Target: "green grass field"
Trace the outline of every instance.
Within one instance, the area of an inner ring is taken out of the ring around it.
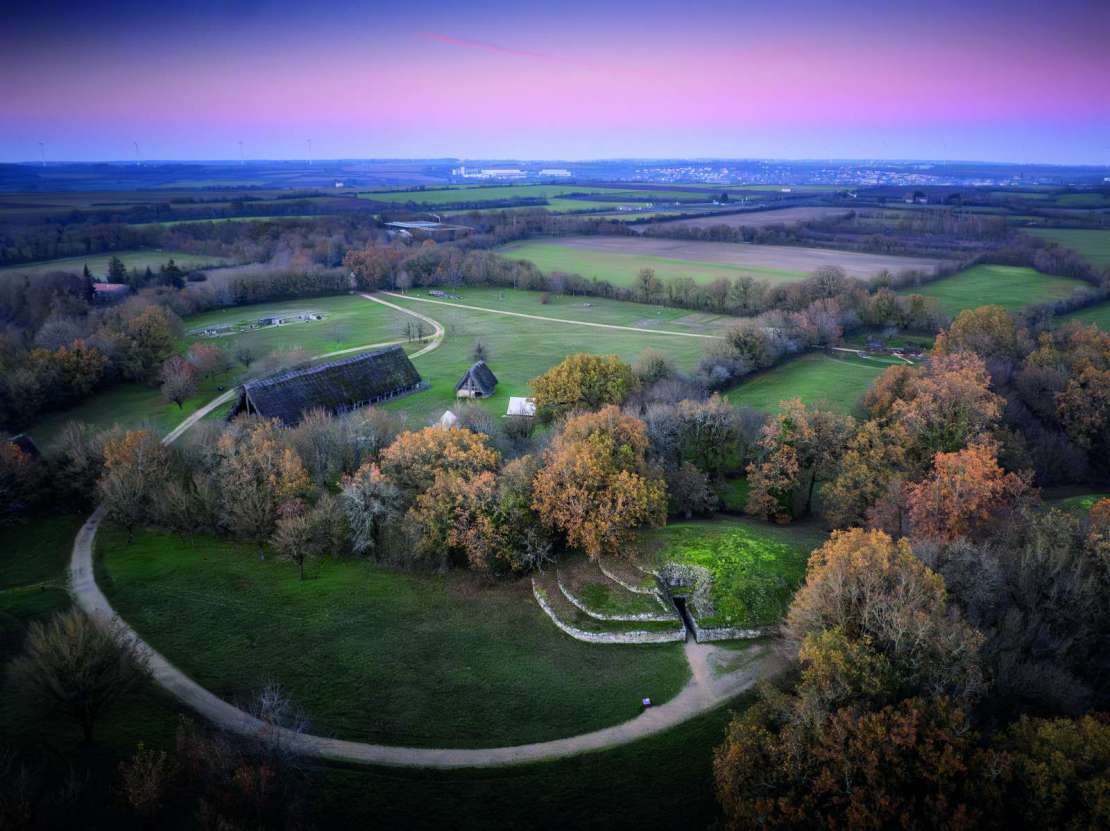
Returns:
[[[743,518],[717,518],[719,519],[673,523],[664,528],[641,533],[641,544],[649,561],[659,565],[668,562],[691,563],[711,570],[714,582],[712,597],[716,613],[712,620],[698,621],[704,626],[760,626],[774,624],[782,618],[797,587],[801,584],[810,552],[822,542],[824,534],[813,526],[778,526]]]
[[[478,339],[488,348],[488,362],[499,381],[495,395],[481,401],[480,405],[494,415],[505,414],[509,397],[531,395],[529,381],[573,353],[616,354],[630,363],[648,346],[663,352],[681,369],[690,370],[697,364],[710,340],[699,338],[666,336],[644,332],[610,330],[498,315],[486,312],[417,301],[418,293],[404,299],[389,296],[389,300],[435,318],[445,326],[447,334],[440,348],[416,359],[415,364],[430,389],[382,405],[387,409],[407,412],[416,424],[426,423],[456,404],[454,385],[473,361],[472,349]],[[537,315],[631,325],[646,323],[648,327],[661,328],[659,320],[671,318],[666,327],[677,331],[699,331],[678,321],[700,319],[684,311],[611,302],[605,303],[552,297],[553,305],[542,305],[538,293],[505,291],[506,302],[498,306],[496,290],[461,289],[462,302]],[[712,315],[710,324],[701,331],[714,334]]]
[[[900,290],[900,294],[918,294],[936,299],[944,313],[954,316],[963,310],[989,304],[1002,306],[1011,311],[1036,303],[1050,301],[1066,297],[1079,288],[1087,286],[1082,280],[1046,275],[1029,268],[994,265],[979,265],[944,279],[918,287]]]
[[[524,242],[510,244],[496,249],[497,253],[514,260],[528,260],[543,272],[564,272],[607,281],[616,286],[632,286],[641,269],[652,268],[660,279],[689,277],[702,284],[722,278],[732,279],[742,275],[777,283],[799,281],[808,275],[802,271],[751,266],[741,267],[730,264],[654,256],[576,249],[552,242]]]
[[[106,277],[110,259],[117,255],[124,263],[128,270],[150,268],[156,273],[161,265],[165,264],[172,258],[177,265],[184,268],[221,265],[227,262],[225,258],[154,249],[155,250],[135,250],[104,253],[80,257],[63,258],[0,268],[0,272],[33,274],[55,271],[68,271],[81,274],[84,266],[88,266],[94,277]]]
[[[1086,514],[1099,500],[1110,499],[1110,492],[1094,492],[1053,499],[1046,498],[1046,504],[1051,507],[1077,513]]]
[[[1106,331],[1110,332],[1110,302],[1106,302],[1060,317],[1061,322],[1079,321],[1085,324],[1093,324]]]
[[[731,403],[771,412],[776,411],[781,401],[798,397],[808,405],[825,407],[839,412],[860,415],[859,402],[873,380],[890,366],[901,361],[885,358],[860,358],[850,353],[809,353],[760,374],[727,392],[725,396]]]
[[[1041,229],[1028,229],[1026,233],[1053,241],[1080,254],[1092,264],[1101,269],[1110,268],[1110,230],[1091,230],[1045,228]]]
[[[187,333],[210,326],[253,321],[263,317],[287,315],[297,312],[312,312],[324,315],[324,320],[300,322],[217,337],[187,334],[187,342],[197,341],[233,349],[245,344],[260,356],[272,351],[302,348],[310,355],[319,355],[363,345],[403,339],[402,321],[408,317],[387,307],[356,295],[342,295],[227,308],[201,314],[185,319],[184,324]]]
[[[276,678],[310,715],[314,731],[363,741],[424,746],[482,747],[541,741],[592,730],[636,716],[643,696],[665,702],[685,685],[689,671],[681,645],[602,647],[576,642],[554,627],[535,603],[527,580],[492,585],[463,572],[434,575],[390,571],[359,559],[326,560],[310,569],[311,579],[299,581],[294,565],[270,559],[260,562],[254,547],[201,536],[191,540],[152,531],[141,533],[129,547],[122,532],[105,528],[98,537],[99,581],[115,607],[154,647],[202,684],[231,701]]]

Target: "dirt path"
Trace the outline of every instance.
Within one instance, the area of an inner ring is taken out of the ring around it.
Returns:
[[[722,339],[722,336],[696,333],[681,332],[585,321],[579,321],[508,311],[399,294],[391,292],[382,292],[390,296],[412,301],[480,311],[496,315],[517,317],[542,321],[607,329],[638,332],[659,335],[706,339]],[[403,307],[386,303],[394,308],[403,310]],[[367,295],[362,295],[370,299],[375,299]]]
[[[439,347],[445,335],[445,329],[440,323],[432,318],[369,294],[364,293],[360,295],[365,299],[378,303],[419,319],[430,324],[434,330],[434,335],[428,346],[409,356],[411,360],[430,352]],[[387,293],[393,296],[401,297],[402,295]]]
[[[753,685],[758,679],[781,668],[783,659],[773,651],[762,655],[737,671],[717,677],[712,668],[712,657],[718,648],[689,640],[684,648],[691,670],[691,680],[672,700],[644,710],[639,716],[621,724],[567,738],[523,745],[478,749],[418,748],[373,744],[281,731],[281,737],[288,747],[305,756],[319,759],[381,765],[438,768],[490,767],[560,758],[622,745],[668,729],[723,704]],[[96,582],[93,552],[96,532],[105,515],[104,507],[98,507],[79,531],[74,544],[69,573],[69,588],[76,604],[93,618],[106,624],[117,620],[122,636],[133,638],[148,655],[154,681],[185,705],[223,729],[244,735],[257,735],[268,728],[263,723],[199,685],[139,637],[138,633],[118,616]],[[162,440],[171,443],[209,412],[233,398],[233,388],[192,414]],[[431,343],[411,357],[417,357],[439,347],[445,331],[437,321],[374,297],[362,296],[416,316],[433,325],[436,333]]]

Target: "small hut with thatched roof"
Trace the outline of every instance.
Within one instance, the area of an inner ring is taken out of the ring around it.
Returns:
[[[228,418],[245,413],[278,419],[287,425],[296,425],[309,410],[321,408],[334,413],[346,411],[388,400],[423,388],[424,382],[400,345],[389,348],[301,369],[286,371],[264,378],[248,381],[239,388],[239,397]]]
[[[493,394],[498,382],[496,377],[484,361],[479,360],[471,366],[456,385],[455,389],[457,398],[484,398]]]

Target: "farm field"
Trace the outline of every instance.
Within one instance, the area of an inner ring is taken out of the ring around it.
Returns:
[[[646,562],[656,565],[672,562],[688,563],[708,568],[713,576],[712,599],[716,613],[712,620],[698,620],[702,626],[764,626],[774,624],[782,618],[795,591],[802,581],[810,552],[824,540],[824,533],[813,525],[778,526],[751,519],[731,517],[671,523],[665,528],[641,532],[640,541]]]
[[[359,192],[359,198],[380,202],[389,202],[401,204],[442,205],[466,202],[498,201],[527,198],[555,199],[570,194],[598,194],[610,196],[615,200],[674,202],[678,201],[703,202],[712,198],[704,189],[695,188],[670,190],[656,190],[584,185],[524,184],[516,185],[471,186],[416,191]]]
[[[862,358],[849,353],[828,354],[815,352],[806,354],[764,372],[728,391],[725,396],[732,403],[770,412],[776,411],[780,401],[796,398],[811,406],[820,405],[844,413],[860,415],[859,402],[873,380],[890,366],[902,361],[885,358]]]
[[[304,215],[249,216],[225,217],[202,219],[189,219],[173,220],[161,222],[131,223],[131,227],[141,228],[152,227],[171,227],[179,225],[208,222],[215,223],[242,222],[268,222],[286,220],[308,220],[322,218],[328,215],[316,214],[308,214]]]
[[[484,747],[548,740],[618,723],[638,715],[643,695],[662,702],[674,696],[688,680],[689,669],[680,644],[599,648],[570,639],[549,623],[533,600],[528,580],[493,585],[461,572],[434,575],[390,571],[360,559],[324,560],[304,582],[291,564],[271,559],[260,561],[255,547],[202,536],[190,540],[154,531],[141,532],[129,546],[124,532],[104,528],[98,536],[99,580],[114,607],[150,643],[201,684],[230,700],[275,678],[308,713],[315,732],[370,742],[419,746]]]
[[[781,224],[789,224],[844,215],[848,213],[844,208],[824,207],[793,207],[779,210],[755,211],[745,213],[698,217],[674,220],[663,224],[667,228],[704,228],[722,225],[733,227],[762,227]]]
[[[156,249],[154,250],[134,250],[102,253],[81,257],[72,257],[4,267],[0,268],[0,273],[12,273],[31,274],[58,271],[69,271],[81,273],[86,263],[94,277],[106,277],[109,262],[113,256],[118,256],[124,263],[128,270],[150,268],[155,272],[172,258],[177,265],[184,268],[189,268],[226,264],[226,258],[203,255],[197,255]]]
[[[482,311],[426,302],[414,294],[404,298],[390,295],[385,299],[432,317],[444,325],[447,333],[440,347],[416,360],[416,366],[431,388],[382,405],[388,409],[405,412],[418,424],[430,422],[457,404],[453,387],[473,360],[472,349],[479,339],[488,350],[487,362],[500,382],[494,395],[477,403],[493,415],[505,414],[509,397],[531,395],[529,381],[573,353],[615,354],[631,362],[648,346],[666,353],[680,369],[692,370],[711,341],[700,337],[687,337],[608,329],[498,315],[495,311]],[[573,305],[542,306],[535,294],[520,292],[504,311],[602,322],[625,321],[615,325],[638,325],[640,311],[622,311],[620,305],[596,307],[609,318],[604,321],[593,315],[595,307],[575,309]],[[462,290],[462,304],[480,294],[471,290]],[[675,331],[691,331],[690,327],[676,323],[666,327]],[[488,293],[484,298],[491,310],[496,309]],[[651,328],[661,328],[657,322],[645,317]],[[684,312],[676,320],[697,318]]]
[[[1110,230],[1093,230],[1043,228],[1026,230],[1026,233],[1056,242],[1065,247],[1074,250],[1095,266],[1103,269],[1110,268]]]
[[[854,277],[868,278],[885,269],[897,272],[912,269],[931,272],[940,261],[936,260],[795,247],[688,241],[639,237],[569,237],[552,240],[513,243],[500,247],[497,252],[509,258],[530,260],[543,272],[560,271],[608,281],[614,285],[631,286],[641,268],[652,268],[660,278],[691,277],[701,284],[718,279],[746,276],[775,283],[785,283],[804,279],[822,265],[838,265]]]
[[[998,305],[1013,311],[1035,303],[1050,301],[1066,297],[1079,288],[1087,286],[1083,281],[1043,274],[1030,268],[994,265],[978,265],[941,280],[921,286],[902,289],[899,294],[917,294],[936,299],[943,313],[954,316],[962,310],[989,304]]]
[[[1077,321],[1087,324],[1093,324],[1110,333],[1110,302],[1105,302],[1076,312],[1065,315],[1060,318],[1060,322]]]

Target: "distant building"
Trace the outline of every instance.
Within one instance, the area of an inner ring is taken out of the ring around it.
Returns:
[[[483,398],[491,396],[494,392],[497,384],[497,379],[485,362],[480,360],[473,364],[466,372],[456,385],[455,389],[457,398]]]
[[[541,177],[558,177],[563,178],[572,176],[571,171],[565,169],[541,169],[538,174]]]
[[[536,407],[534,398],[524,397],[510,397],[506,415],[509,416],[534,417],[536,413]]]
[[[400,345],[389,348],[302,369],[286,371],[265,378],[248,381],[238,388],[238,400],[228,416],[229,420],[240,414],[256,414],[266,418],[275,418],[290,426],[297,424],[306,413],[314,409],[323,409],[332,413],[343,412],[395,398],[422,388],[424,382]]]
[[[117,283],[93,282],[94,302],[108,304],[117,302],[127,297],[130,293],[130,288],[127,284]]]

